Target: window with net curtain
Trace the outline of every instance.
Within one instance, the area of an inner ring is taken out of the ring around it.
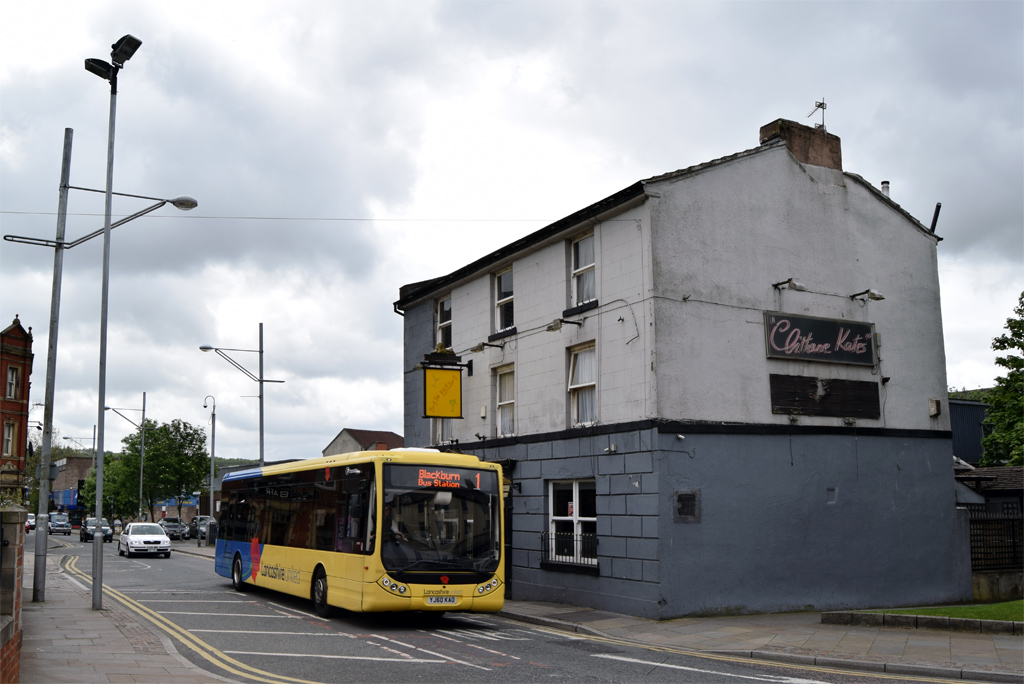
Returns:
[[[568,390],[570,397],[571,413],[573,425],[588,425],[596,422],[596,351],[594,345],[573,350],[571,354],[571,363]]]
[[[498,436],[510,436],[514,434],[514,370],[511,366],[497,370],[497,392]]]
[[[13,399],[19,398],[20,380],[20,368],[13,366],[9,366],[7,370],[6,393],[5,391],[6,398]]]
[[[591,234],[574,242],[572,246],[572,258],[573,307],[596,299],[596,284],[595,261],[594,234]]]
[[[2,456],[10,456],[14,454],[15,436],[15,423],[5,423],[3,429]]]
[[[597,563],[596,524],[596,480],[576,480],[574,481],[550,481],[549,499],[550,507],[549,518],[548,557],[554,561],[588,565]]]

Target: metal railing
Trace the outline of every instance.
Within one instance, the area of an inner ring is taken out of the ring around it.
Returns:
[[[541,534],[542,540],[542,560],[544,561],[582,565],[597,565],[597,550],[598,540],[595,534],[584,534],[578,535],[566,533],[554,533],[546,532]]]

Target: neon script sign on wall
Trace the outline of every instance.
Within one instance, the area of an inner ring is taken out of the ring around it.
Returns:
[[[767,356],[771,358],[804,360],[872,366],[877,363],[874,328],[873,324],[831,319],[764,312]]]

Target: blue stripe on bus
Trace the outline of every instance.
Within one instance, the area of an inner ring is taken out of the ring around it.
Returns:
[[[226,481],[263,476],[263,468],[254,468],[252,469],[244,470],[227,473],[224,475],[222,481]]]

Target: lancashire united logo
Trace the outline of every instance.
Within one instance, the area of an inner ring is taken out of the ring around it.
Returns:
[[[261,552],[258,538],[252,537],[250,545],[250,552],[252,569],[251,570],[251,578],[255,580],[259,572],[261,560]]]
[[[447,585],[449,583],[450,579],[447,575],[444,575],[439,578],[443,585]]]

